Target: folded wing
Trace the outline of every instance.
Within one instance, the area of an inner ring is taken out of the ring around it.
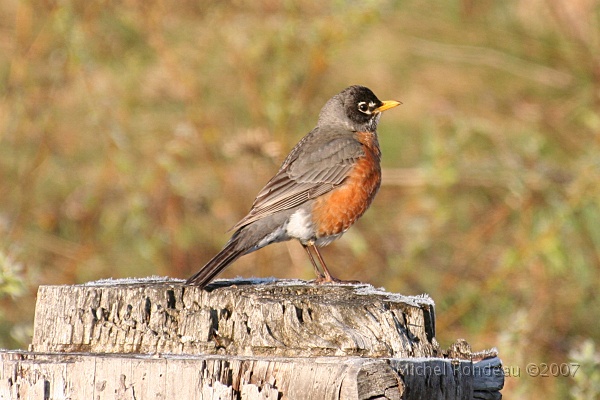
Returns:
[[[337,135],[333,132],[326,133],[314,130],[294,148],[277,173],[265,186],[258,195],[248,215],[235,225],[232,229],[236,230],[255,221],[278,212],[296,207],[330,191],[342,183],[350,173],[356,160],[364,156],[364,151],[361,144],[354,137],[346,135]],[[305,140],[310,136],[314,137],[309,141]]]

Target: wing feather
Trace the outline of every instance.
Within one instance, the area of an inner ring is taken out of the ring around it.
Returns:
[[[265,186],[259,193],[248,215],[235,225],[232,229],[236,230],[255,221],[284,210],[291,209],[332,190],[343,182],[350,173],[356,160],[365,155],[364,151],[357,139],[347,133],[343,135],[337,135],[333,132],[327,133],[318,131],[317,128],[301,141],[297,145],[286,159],[278,172]]]

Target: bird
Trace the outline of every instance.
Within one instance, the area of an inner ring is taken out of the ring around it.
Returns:
[[[319,113],[316,127],[300,140],[285,159],[279,169],[258,194],[248,214],[232,228],[233,234],[222,250],[186,281],[187,285],[205,287],[225,268],[240,257],[274,243],[297,239],[306,252],[315,271],[317,284],[346,282],[332,276],[318,248],[325,246],[343,235],[369,207],[379,189],[381,182],[381,153],[378,141],[377,128],[382,113],[403,103],[394,100],[382,101],[367,87],[353,84],[328,100]],[[317,256],[322,272],[318,266],[313,253]]]

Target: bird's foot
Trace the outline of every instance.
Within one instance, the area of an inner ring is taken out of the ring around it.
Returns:
[[[318,285],[325,284],[362,284],[362,282],[354,280],[343,280],[335,278],[331,276],[320,276],[315,279],[312,282]]]

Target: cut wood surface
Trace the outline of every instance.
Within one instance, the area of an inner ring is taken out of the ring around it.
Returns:
[[[43,352],[142,353],[257,355],[306,357],[327,356],[400,357],[429,357],[439,355],[439,347],[434,338],[434,302],[427,296],[407,297],[378,290],[369,285],[316,285],[300,281],[250,281],[246,280],[218,281],[206,290],[183,285],[181,280],[103,281],[82,285],[58,286],[43,286],[38,290],[32,351]]]

